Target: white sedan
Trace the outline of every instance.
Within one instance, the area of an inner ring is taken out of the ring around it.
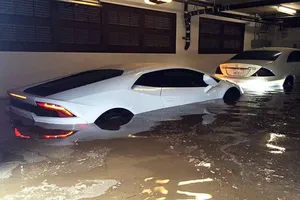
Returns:
[[[47,124],[89,124],[98,121],[105,121],[116,120],[125,117],[154,110],[206,101],[223,98],[226,102],[237,101],[243,92],[239,86],[227,81],[222,81],[197,70],[180,66],[176,66],[163,64],[133,64],[116,67],[104,68],[87,71],[48,81],[42,83],[8,91],[10,99],[10,104],[8,108],[13,117],[17,117],[26,118],[36,123]]]
[[[246,89],[262,90],[274,87],[282,87],[287,90],[293,89],[296,79],[300,77],[300,50],[291,48],[269,47],[271,48],[264,48],[251,50],[240,53],[235,56],[228,61],[222,64],[218,67],[216,71],[215,76],[221,79],[228,80],[238,84],[242,87]]]

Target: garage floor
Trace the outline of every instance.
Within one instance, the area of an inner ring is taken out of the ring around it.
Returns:
[[[131,200],[196,199],[233,200],[237,199],[258,200],[291,200],[300,199],[300,161],[299,157],[300,147],[299,135],[300,131],[300,98],[299,89],[290,94],[280,93],[254,93],[245,95],[237,105],[232,106],[208,103],[202,113],[171,120],[166,118],[161,122],[150,120],[142,116],[138,116],[131,123],[139,123],[139,118],[147,119],[137,126],[141,129],[128,129],[131,133],[124,138],[85,141],[79,140],[73,141],[73,145],[65,146],[60,141],[56,140],[59,145],[54,145],[53,141],[44,141],[40,142],[15,138],[7,116],[4,111],[6,101],[1,101],[0,164],[0,199],[33,200],[37,199],[52,200],[63,200],[95,199],[99,200],[122,199]],[[118,135],[118,130],[111,134]],[[101,131],[96,133],[101,137]],[[135,131],[140,130],[141,134]]]

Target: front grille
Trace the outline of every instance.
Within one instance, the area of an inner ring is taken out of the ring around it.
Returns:
[[[11,99],[10,100],[10,105],[23,110],[34,113],[35,114],[38,116],[51,117],[59,117],[58,113],[56,111],[48,110],[41,108],[40,107],[25,103],[19,100]]]

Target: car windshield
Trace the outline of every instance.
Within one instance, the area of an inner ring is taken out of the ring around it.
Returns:
[[[274,61],[283,53],[280,51],[267,51],[257,50],[253,50],[251,51],[245,51],[241,53],[238,54],[232,58],[230,59],[233,60],[261,60]]]

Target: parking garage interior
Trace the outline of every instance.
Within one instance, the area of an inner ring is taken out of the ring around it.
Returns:
[[[74,127],[46,129],[11,120],[7,107],[9,103],[7,91],[13,89],[88,70],[92,70],[107,66],[136,63],[158,63],[183,65],[214,75],[218,66],[237,54],[247,50],[268,47],[300,48],[300,15],[300,1],[291,0],[125,0],[0,0],[0,199],[7,200],[79,200],[83,199],[100,200],[120,199],[137,200],[175,200],[184,199],[207,200],[253,200],[295,200],[300,199],[299,166],[300,97],[298,84],[290,91],[285,91],[281,88],[265,88],[258,84],[253,84],[251,90],[245,90],[241,99],[233,104],[227,104],[222,101],[203,102],[144,113],[136,115],[124,122],[112,124],[89,124],[75,131]],[[44,135],[44,140],[33,140],[31,135]],[[76,139],[69,139],[71,135]]]

